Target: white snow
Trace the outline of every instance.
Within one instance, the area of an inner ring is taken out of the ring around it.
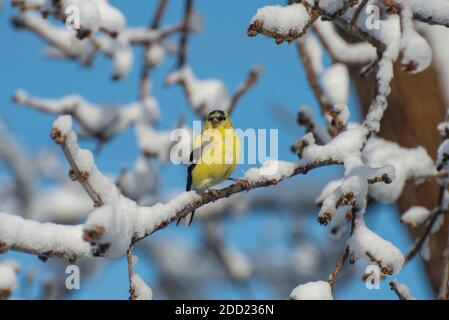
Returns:
[[[84,130],[86,135],[91,136],[100,131],[106,137],[110,137],[125,130],[130,126],[138,122],[145,123],[156,123],[159,119],[159,105],[156,99],[152,96],[148,96],[141,100],[130,103],[122,106],[118,106],[109,104],[99,105],[90,102],[76,94],[69,95],[56,99],[41,98],[30,95],[25,90],[17,90],[14,96],[16,103],[20,104],[42,111],[55,114],[69,114],[73,116]],[[64,135],[65,130],[62,130]]]
[[[268,31],[274,33],[286,36],[290,31],[298,34],[302,33],[304,29],[309,22],[309,16],[305,7],[301,4],[293,4],[288,6],[282,6],[278,5],[272,6],[266,6],[258,9],[256,13],[251,20],[251,24],[257,20],[263,22],[263,28]]]
[[[416,298],[412,296],[412,295],[408,286],[402,283],[398,283],[400,282],[396,279],[395,279],[392,281],[402,297],[404,297],[405,300],[416,300]]]
[[[299,112],[306,121],[312,124],[313,128],[312,132],[315,138],[323,143],[327,143],[331,140],[331,136],[326,128],[322,126],[314,120],[314,116],[313,112],[311,108],[307,106],[301,106]]]
[[[166,77],[166,84],[171,85],[181,83],[185,86],[190,103],[195,110],[205,117],[206,117],[209,112],[219,108],[223,110],[230,104],[229,95],[226,86],[221,80],[215,79],[197,79],[192,70],[189,66],[187,66],[172,72]]]
[[[0,291],[6,291],[11,293],[17,288],[18,282],[17,273],[19,272],[20,268],[17,262],[12,260],[0,260]]]
[[[394,167],[395,173],[395,178],[392,183],[379,185],[375,184],[370,187],[370,195],[377,200],[383,203],[392,203],[396,201],[401,194],[407,180],[411,178],[419,178],[433,175],[435,172],[435,167],[432,159],[424,148],[420,147],[409,149],[400,147],[398,144],[376,137],[371,137],[368,141],[363,151],[363,159],[368,166],[375,167],[379,167],[388,164]]]
[[[432,61],[432,50],[426,40],[414,29],[413,18],[413,13],[409,6],[405,6],[401,9],[402,25],[401,52],[402,52],[402,63],[405,67],[410,64],[414,64],[410,73],[417,73],[422,71],[429,67]]]
[[[449,29],[444,26],[435,26],[421,25],[425,32],[426,37],[429,41],[433,50],[434,55],[433,60],[435,64],[437,70],[437,74],[440,81],[441,91],[444,96],[446,100],[446,105],[449,104],[449,66],[447,57],[449,56],[449,43],[446,41],[449,37]]]
[[[370,255],[380,267],[382,272],[386,274],[396,274],[400,272],[404,263],[404,257],[400,250],[390,242],[383,239],[365,226],[363,222],[360,222],[356,224],[353,234],[348,241],[348,245],[350,249],[351,256],[356,259],[364,259],[371,260]]]
[[[283,161],[272,160],[268,160],[261,167],[257,168],[251,168],[246,171],[244,175],[244,179],[251,183],[265,182],[267,181],[274,180],[279,181],[293,175],[295,168],[295,163]]]
[[[38,194],[31,209],[31,218],[43,222],[50,221],[69,224],[82,221],[92,209],[92,202],[83,189],[79,186],[71,182],[66,184],[61,184],[56,187],[53,187]]]
[[[321,45],[315,36],[311,35],[312,34],[308,34],[302,38],[297,40],[303,42],[306,53],[310,59],[312,67],[316,75],[320,75],[324,72],[323,59],[323,51]]]
[[[367,63],[373,60],[377,57],[375,48],[370,44],[365,42],[355,43],[348,43],[336,32],[331,22],[322,21],[319,19],[314,23],[314,27],[320,35],[335,58],[343,63]]]
[[[405,223],[415,228],[421,226],[426,220],[429,216],[430,212],[427,208],[419,206],[414,206],[410,208],[401,216],[401,222]]]
[[[118,33],[124,29],[126,25],[126,19],[122,12],[108,3],[108,0],[96,0],[99,7],[101,18],[101,27],[108,31]]]
[[[398,15],[392,15],[383,20],[379,21],[380,25],[379,30],[373,29],[371,35],[379,40],[387,46],[383,53],[381,58],[377,64],[378,68],[376,75],[377,85],[377,95],[371,104],[367,116],[363,123],[370,131],[375,133],[380,130],[380,122],[388,105],[386,98],[391,93],[390,83],[393,78],[393,64],[398,58],[400,51],[400,23]]]
[[[154,67],[159,65],[164,62],[165,58],[166,58],[167,52],[166,48],[162,45],[155,43],[157,44],[152,44],[148,50],[146,52],[146,60],[149,66]]]
[[[120,35],[113,41],[113,51],[112,55],[113,65],[113,73],[112,77],[116,80],[125,77],[130,71],[133,65],[134,60],[133,53],[131,46],[128,44],[127,39]]]
[[[133,271],[132,270],[131,283],[132,288],[134,291],[134,296],[135,300],[152,300],[153,296],[153,294],[152,290],[144,281],[140,276],[139,274]],[[138,257],[136,256],[132,256],[131,259],[131,268],[134,268],[135,266],[138,262]]]
[[[224,258],[229,271],[233,278],[239,281],[243,281],[248,280],[251,276],[254,269],[250,259],[245,255],[237,248],[229,246],[224,249]]]
[[[349,76],[349,72],[347,66],[341,63],[335,63],[325,70],[322,77],[324,91],[329,100],[331,104],[335,105],[343,106],[347,105],[348,101],[349,93],[349,85],[350,81]]]
[[[357,166],[361,164],[360,158],[360,150],[364,144],[365,136],[365,132],[363,127],[356,125],[349,125],[347,130],[339,134],[335,138],[325,145],[316,145],[312,134],[310,133],[304,136],[303,139],[307,141],[308,145],[304,150],[302,159],[299,161],[299,165],[305,165],[313,163],[317,161],[323,161],[331,159],[343,162],[348,169],[353,166]]]
[[[64,13],[66,17],[73,17],[72,21],[74,22],[75,18],[75,13],[74,8],[78,9],[79,15],[79,26],[84,29],[89,30],[93,33],[97,31],[100,26],[101,17],[100,10],[95,0],[61,0],[60,4],[62,12]],[[76,28],[78,26],[74,25],[72,27]]]
[[[317,281],[315,282],[309,282],[298,286],[289,294],[289,299],[294,300],[333,300],[330,284],[326,281]]]
[[[93,32],[97,31],[97,29],[101,27],[109,32],[114,32],[118,33],[123,30],[126,24],[126,20],[122,12],[109,4],[108,0],[61,0],[61,10],[67,15],[71,13],[71,12],[67,10],[69,6],[75,6],[79,9],[81,26]]]
[[[68,226],[51,223],[41,223],[31,220],[26,220],[19,216],[4,213],[0,213],[0,242],[5,243],[8,247],[19,248],[24,248],[32,252],[49,252],[60,253],[68,258],[76,256],[84,256],[90,254],[90,248],[88,243],[82,240],[82,226]]]
[[[335,13],[339,10],[343,9],[345,5],[345,1],[337,0],[320,0],[318,4],[318,7],[330,14],[334,14]],[[310,6],[314,7],[316,2],[313,0],[306,0],[306,1]]]
[[[138,273],[133,273],[132,278],[133,287],[135,291],[134,292],[136,296],[135,300],[152,300],[153,296],[153,294],[152,290],[143,280]]]
[[[430,1],[416,0],[395,0],[395,4],[396,3],[404,7],[410,7],[414,14],[420,16],[425,20],[430,19],[436,23],[448,26],[449,24],[449,18],[446,13],[449,12],[449,2],[446,0],[434,0]]]

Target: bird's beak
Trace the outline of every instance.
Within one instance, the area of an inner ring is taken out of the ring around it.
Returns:
[[[218,124],[218,120],[214,118],[214,119],[211,120],[213,128],[216,128]]]

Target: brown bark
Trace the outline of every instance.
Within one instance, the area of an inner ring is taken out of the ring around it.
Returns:
[[[383,138],[396,142],[405,147],[415,147],[421,144],[428,152],[434,159],[440,142],[440,138],[436,128],[437,124],[444,120],[446,112],[446,104],[439,83],[437,71],[434,65],[423,72],[413,75],[401,71],[397,62],[394,72],[395,76],[391,84],[392,90],[388,100],[389,106],[383,119],[381,129],[378,135]],[[437,205],[438,189],[436,182],[431,181],[415,187],[411,182],[406,186],[403,193],[398,202],[398,208],[401,214],[411,206],[420,205],[431,209]],[[448,220],[440,230],[430,239],[431,259],[425,265],[430,280],[436,293],[440,284],[442,268],[442,258],[448,231]],[[366,114],[374,92],[375,77],[373,73],[362,79],[358,74],[359,68],[353,67],[351,71],[351,76],[356,88],[363,113]],[[410,229],[411,234],[414,238],[420,233]]]

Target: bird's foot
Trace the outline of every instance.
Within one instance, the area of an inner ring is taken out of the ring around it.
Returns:
[[[248,190],[250,188],[250,184],[247,180],[243,179],[232,178],[228,178],[228,180],[233,181],[238,184],[242,186],[244,189]]]

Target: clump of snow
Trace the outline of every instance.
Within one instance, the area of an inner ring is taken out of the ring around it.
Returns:
[[[165,60],[167,53],[167,51],[165,47],[159,44],[152,44],[148,50],[146,52],[146,60],[148,65],[152,67],[154,67],[160,65]]]
[[[258,21],[262,24],[263,29],[269,32],[285,36],[294,33],[298,35],[302,33],[310,21],[309,15],[305,7],[301,4],[294,4],[287,6],[282,6],[278,5],[272,6],[266,6],[258,9],[256,13],[251,20],[251,25]]]
[[[0,292],[6,293],[9,295],[16,289],[18,282],[17,274],[20,268],[17,262],[10,260],[0,261]]]
[[[412,12],[417,16],[421,17],[425,21],[433,21],[437,24],[445,25],[449,25],[449,19],[446,12],[449,12],[449,5],[448,1],[444,0],[432,0],[431,2],[427,1],[417,0],[395,0],[395,3],[403,7],[410,7]]]
[[[127,170],[121,177],[118,182],[122,194],[130,198],[135,200],[139,203],[143,202],[149,197],[155,193],[158,189],[159,178],[158,178],[156,170],[150,161],[144,156],[140,156],[136,161],[133,170]]]
[[[289,299],[294,300],[333,300],[331,288],[327,281],[317,281],[315,282],[309,282],[298,286],[289,294]]]
[[[390,94],[391,90],[390,83],[394,75],[393,64],[398,58],[400,51],[400,34],[401,36],[399,17],[396,15],[389,15],[386,19],[379,21],[380,26],[377,30],[373,29],[371,35],[379,39],[386,47],[378,64],[378,69],[376,74],[377,86],[377,94],[370,106],[367,116],[363,123],[370,131],[375,133],[380,130],[380,122],[388,105],[386,97]]]
[[[279,181],[286,178],[292,176],[295,170],[295,163],[283,161],[269,160],[264,163],[262,167],[256,168],[251,168],[244,173],[244,179],[251,183],[264,182],[274,180]]]
[[[389,164],[394,168],[395,174],[395,178],[390,184],[374,185],[370,186],[370,195],[375,199],[383,203],[391,203],[396,201],[401,194],[407,179],[424,177],[433,175],[435,172],[435,167],[432,159],[424,148],[420,147],[409,149],[400,147],[398,144],[376,137],[371,137],[368,141],[363,151],[363,159],[365,163],[371,167],[380,167]]]
[[[100,28],[108,32],[117,34],[125,28],[126,24],[126,19],[122,12],[109,4],[108,0],[62,0],[60,3],[62,13],[69,17],[74,14],[76,9],[79,14],[79,22],[81,28],[91,31],[92,33],[96,32]]]
[[[184,85],[191,105],[198,112],[203,116],[206,117],[209,112],[219,108],[223,110],[230,104],[229,95],[226,86],[221,80],[215,79],[197,79],[191,67],[187,66],[172,72],[166,77],[166,84],[171,85],[180,83]]]
[[[326,69],[322,77],[323,83],[323,88],[325,93],[329,100],[332,105],[338,105],[343,106],[347,105],[349,94],[349,72],[347,66],[341,63],[335,63]]]
[[[306,53],[310,59],[312,68],[317,75],[321,75],[324,70],[323,61],[323,51],[321,45],[315,35],[308,34],[305,37],[297,40],[303,42]]]
[[[126,19],[122,12],[115,7],[109,4],[108,0],[96,0],[98,6],[100,11],[101,19],[100,27],[108,31],[108,32],[119,33],[125,28],[126,24]]]
[[[64,115],[57,118],[53,124],[53,128],[55,128],[60,131],[62,135],[66,136],[71,132],[72,128],[72,117],[68,115]]]
[[[135,300],[152,300],[153,296],[153,294],[152,290],[143,280],[138,273],[133,273],[132,277],[133,289],[134,287]]]
[[[392,286],[394,285],[401,297],[406,300],[416,300],[416,298],[412,296],[410,290],[407,285],[401,283],[400,284],[396,278],[395,280],[391,281],[390,285]]]
[[[113,64],[113,74],[112,76],[114,80],[120,79],[126,76],[130,71],[133,65],[134,58],[132,49],[127,40],[127,39],[120,35],[115,39],[113,41],[113,52],[112,56]]]
[[[307,165],[319,161],[325,161],[331,159],[343,162],[347,168],[360,165],[361,163],[359,156],[360,152],[365,140],[365,132],[363,127],[356,125],[349,125],[347,129],[338,135],[328,143],[325,145],[317,145],[311,133],[304,136],[303,139],[307,141],[308,145],[303,152],[302,158],[299,163],[299,165]]]
[[[419,206],[414,206],[410,208],[401,216],[401,222],[405,223],[415,228],[420,226],[426,221],[430,214],[430,212],[427,208]]]
[[[82,226],[67,226],[50,223],[41,223],[31,220],[26,220],[21,217],[4,213],[0,213],[0,242],[5,243],[7,247],[14,247],[27,249],[28,251],[37,253],[44,252],[48,252],[59,253],[69,258],[77,256],[85,256],[90,254],[89,244],[82,240]]]
[[[133,271],[132,273],[131,280],[131,284],[133,291],[133,296],[135,300],[152,300],[153,296],[153,294],[152,290],[144,281],[140,276],[139,274]],[[138,261],[138,257],[136,256],[132,256],[131,259],[131,266],[134,268]]]
[[[321,253],[318,247],[311,243],[303,243],[294,248],[291,255],[291,261],[294,268],[297,272],[306,275],[313,275],[320,266],[321,258]]]
[[[224,254],[224,258],[229,271],[233,278],[237,280],[242,281],[249,279],[252,274],[253,270],[253,266],[249,258],[244,255],[241,251],[234,247],[225,247]]]
[[[31,209],[31,217],[36,220],[44,222],[47,221],[70,224],[80,221],[92,210],[92,202],[81,187],[70,182],[71,183],[58,185],[57,187],[52,187],[37,195],[37,198]]]
[[[406,71],[413,73],[417,73],[422,71],[429,67],[432,61],[432,50],[426,39],[419,34],[414,28],[413,21],[413,13],[409,6],[405,6],[401,9],[402,25],[401,52],[402,52],[402,63]]]
[[[347,230],[348,213],[350,213],[351,207],[352,206],[347,205],[343,205],[338,208],[333,215],[330,223],[330,227],[331,233],[334,239],[341,239],[341,238]]]
[[[338,179],[328,182],[326,185],[322,190],[320,194],[316,199],[316,203],[319,204],[321,203],[328,197],[340,186],[343,181],[342,179]]]
[[[376,49],[370,44],[366,42],[354,43],[347,43],[335,30],[332,22],[323,21],[319,19],[314,23],[314,27],[322,38],[326,44],[333,56],[335,56],[337,60],[343,63],[367,63],[376,59]]]
[[[352,236],[348,241],[348,245],[351,253],[351,258],[356,260],[364,258],[376,263],[380,267],[382,272],[389,275],[399,273],[402,268],[404,261],[404,257],[400,250],[390,242],[385,240],[369,229],[360,221],[356,226]]]
[[[99,8],[96,1],[90,0],[62,0],[60,4],[63,12],[67,17],[69,17],[77,12],[79,13],[79,27],[90,31],[93,33],[97,31],[100,26],[101,17]],[[66,20],[69,22],[74,23],[75,18]],[[77,27],[75,24],[71,27]]]
[[[345,1],[327,0],[320,0],[318,4],[318,7],[323,10],[327,13],[332,14],[330,15],[337,13],[337,11],[341,10],[346,6]],[[313,7],[318,3],[314,0],[305,0],[309,5]]]

